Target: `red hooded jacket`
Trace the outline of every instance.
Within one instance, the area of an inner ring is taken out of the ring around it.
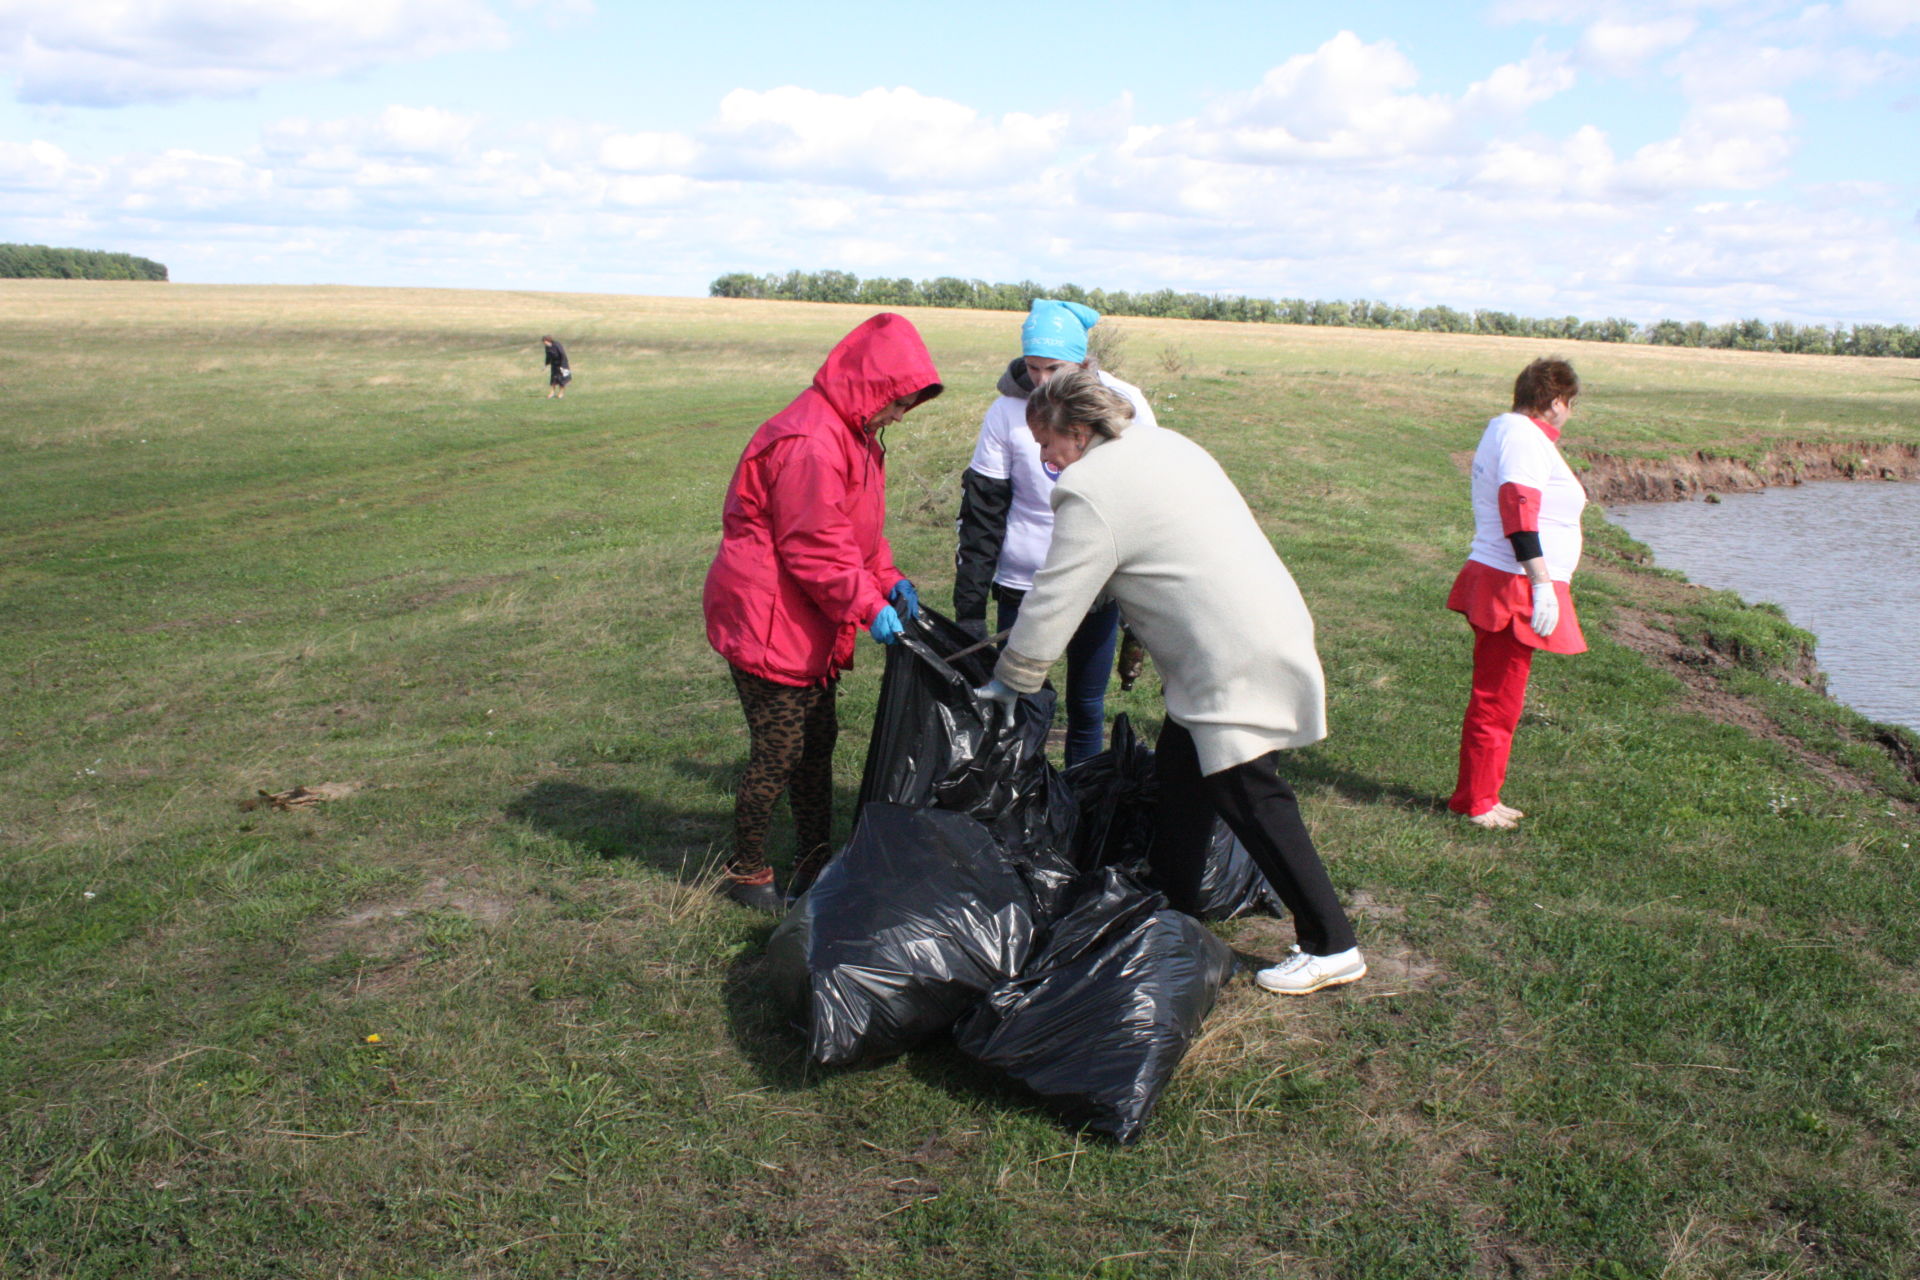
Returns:
[[[901,577],[885,535],[884,451],[866,424],[891,401],[917,394],[922,401],[940,392],[939,374],[912,323],[897,314],[878,314],[851,331],[829,354],[809,388],[757,430],[742,454],[726,496],[721,545],[704,584],[703,602],[709,642],[729,663],[758,677],[797,686],[819,683],[851,668],[859,628],[870,624]]]

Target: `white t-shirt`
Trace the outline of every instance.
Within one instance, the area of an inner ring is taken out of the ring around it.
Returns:
[[[1012,481],[1012,494],[1004,539],[993,582],[1020,591],[1031,590],[1034,574],[1044,565],[1053,527],[1052,491],[1059,474],[1050,471],[1041,460],[1040,449],[1026,423],[1026,400],[1002,395],[986,410],[969,467],[981,476]],[[1101,370],[1098,375],[1103,385],[1129,399],[1136,414],[1127,432],[1158,429],[1152,409],[1139,389]]]
[[[1490,420],[1473,458],[1471,485],[1475,532],[1469,558],[1510,574],[1523,572],[1504,531],[1499,502],[1500,487],[1511,483],[1540,493],[1538,524],[1542,552],[1551,580],[1569,583],[1583,553],[1581,514],[1587,500],[1585,490],[1548,434],[1528,416],[1509,412]]]

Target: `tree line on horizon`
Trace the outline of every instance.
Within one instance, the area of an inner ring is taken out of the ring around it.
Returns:
[[[1066,284],[1049,289],[1030,281],[1011,284],[945,277],[917,282],[907,278],[861,278],[847,271],[789,271],[783,274],[728,273],[711,282],[709,296],[769,300],[1026,311],[1034,299],[1044,297],[1084,303],[1104,315],[1391,329],[1795,353],[1920,358],[1920,330],[1906,325],[1797,325],[1791,322],[1750,319],[1721,324],[1665,319],[1646,326],[1627,319],[1583,320],[1575,316],[1534,318],[1497,310],[1465,311],[1446,306],[1412,308],[1367,300],[1269,299],[1163,290],[1135,294]]]
[[[168,281],[168,268],[162,263],[125,253],[0,242],[0,278],[33,278]]]

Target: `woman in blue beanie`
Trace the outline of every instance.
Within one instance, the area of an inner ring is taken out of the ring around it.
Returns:
[[[978,638],[985,638],[988,595],[997,605],[997,631],[1011,628],[1038,569],[1045,563],[1053,525],[1052,490],[1059,473],[1046,465],[1026,421],[1026,400],[1059,371],[1077,367],[1095,372],[1100,382],[1132,403],[1134,432],[1158,429],[1152,409],[1139,389],[1101,370],[1088,353],[1088,333],[1100,318],[1094,310],[1076,302],[1036,299],[1022,327],[1022,356],[1013,360],[998,381],[999,396],[986,411],[963,484],[953,605],[956,620]],[[1104,697],[1114,664],[1118,606],[1110,600],[1097,602],[1068,645],[1066,763],[1069,767],[1103,749]]]

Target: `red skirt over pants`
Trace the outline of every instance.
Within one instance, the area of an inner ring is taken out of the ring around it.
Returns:
[[[1472,685],[1462,727],[1457,784],[1448,808],[1473,817],[1487,812],[1500,802],[1514,732],[1521,714],[1534,649],[1573,654],[1586,650],[1567,584],[1554,583],[1560,606],[1560,619],[1550,636],[1540,636],[1531,626],[1531,589],[1524,575],[1509,574],[1471,559],[1462,569],[1448,598],[1448,607],[1466,616],[1474,632]]]

